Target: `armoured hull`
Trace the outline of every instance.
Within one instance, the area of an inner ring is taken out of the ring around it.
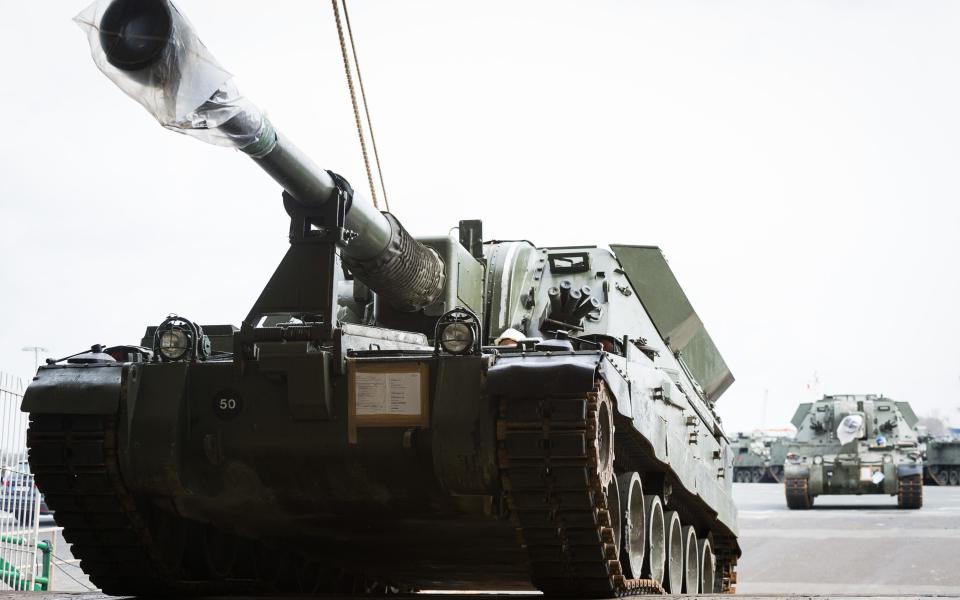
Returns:
[[[936,485],[960,486],[960,439],[931,439],[926,442],[926,450],[924,460],[925,475],[930,482]]]
[[[751,435],[740,433],[732,443],[734,454],[734,481],[745,483],[783,483],[783,466],[786,456],[787,441],[783,438],[779,437]]]
[[[31,413],[30,458],[39,485],[94,582],[110,593],[145,593],[156,588],[182,593],[383,589],[538,589],[558,595],[573,588],[588,596],[686,589],[677,572],[683,558],[668,556],[648,524],[654,503],[692,533],[692,543],[709,541],[691,590],[732,591],[738,554],[736,514],[730,495],[731,454],[714,422],[703,423],[693,402],[641,351],[606,352],[584,342],[584,349],[536,350],[532,345],[490,348],[459,356],[435,351],[422,334],[343,324],[331,344],[318,343],[309,353],[296,326],[249,346],[251,332],[219,327],[212,355],[205,361],[156,362],[134,352],[115,362],[108,358],[130,346],[42,367],[26,395],[23,408]],[[619,488],[616,481],[635,473],[642,494]],[[284,574],[269,566],[268,556],[298,569]],[[629,549],[631,530],[640,543]]]

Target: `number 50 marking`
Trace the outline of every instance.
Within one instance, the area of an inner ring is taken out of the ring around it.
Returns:
[[[213,400],[213,409],[217,417],[223,420],[229,420],[234,418],[241,412],[242,406],[242,400],[240,395],[234,391],[230,390],[225,390],[217,394]]]

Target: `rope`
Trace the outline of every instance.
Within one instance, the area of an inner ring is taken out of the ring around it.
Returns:
[[[51,560],[51,564],[76,583],[84,588],[88,591],[97,591],[97,588],[89,586],[82,581],[75,577],[61,565],[70,564],[70,561],[63,559],[56,554],[51,552],[54,560]],[[80,568],[78,564],[77,568]]]
[[[357,73],[357,77],[360,88],[363,104],[372,145],[385,206],[388,213],[390,211],[389,204],[382,173],[382,170],[370,115],[368,103],[365,94],[365,89],[362,79],[362,75],[355,47],[350,20],[347,8],[346,0],[343,0],[343,5],[344,15],[347,26],[347,30],[351,45],[352,52]]]
[[[347,48],[339,11],[339,0],[331,0],[341,49],[342,56],[358,134],[374,207],[379,209],[377,195],[368,153],[357,99],[354,86],[349,54]],[[389,213],[389,208],[377,149],[360,70],[345,0],[342,0],[354,63],[356,68],[367,124],[369,130],[386,209]]]

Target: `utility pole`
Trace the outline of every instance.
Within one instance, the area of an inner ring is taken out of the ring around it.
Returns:
[[[46,352],[50,351],[47,348],[38,346],[30,346],[26,347],[22,347],[22,351],[34,353],[35,363],[34,374],[38,370],[39,362],[39,356],[40,352]]]

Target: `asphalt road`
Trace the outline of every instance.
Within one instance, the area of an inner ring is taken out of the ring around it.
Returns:
[[[819,496],[810,511],[791,511],[786,508],[783,486],[778,484],[734,484],[734,496],[739,512],[742,555],[738,567],[738,594],[846,594],[869,595],[931,594],[960,595],[960,488],[924,486],[924,507],[917,510],[897,510],[895,496]]]
[[[868,596],[960,595],[960,487],[924,487],[924,508],[916,511],[898,511],[895,498],[887,496],[850,496],[818,497],[811,511],[791,511],[786,508],[782,484],[734,484],[734,496],[738,506],[743,554],[738,567],[737,593],[768,595],[805,594],[831,596],[841,594]],[[90,584],[77,565],[70,562],[69,545],[58,535],[56,547],[60,567],[54,570],[54,591],[88,592]]]

